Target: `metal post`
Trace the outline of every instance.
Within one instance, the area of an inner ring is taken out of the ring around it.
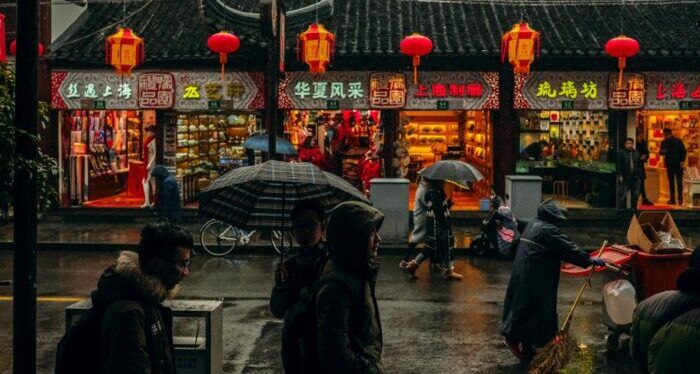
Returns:
[[[268,152],[270,160],[278,160],[279,156],[276,151],[276,138],[278,134],[279,121],[278,96],[277,90],[280,66],[280,35],[285,35],[280,29],[280,17],[285,11],[283,0],[260,0],[261,28],[262,34],[267,40],[267,60],[265,76],[265,93],[266,99],[264,115],[264,121],[268,135]]]
[[[13,373],[18,374],[36,373],[36,254],[37,210],[36,181],[30,170],[20,167],[15,172],[14,233],[14,278],[13,323]],[[37,160],[37,144],[29,135],[37,135],[37,76],[38,54],[38,18],[39,0],[23,0],[17,2],[17,19],[16,96],[15,120],[18,127],[28,133],[16,135],[17,155],[28,160]]]

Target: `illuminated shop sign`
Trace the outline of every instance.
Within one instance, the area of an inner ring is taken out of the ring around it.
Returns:
[[[647,87],[645,108],[665,110],[672,109],[686,109],[700,106],[698,102],[700,102],[700,73],[676,72],[650,72],[644,73],[646,76]]]
[[[635,73],[631,74],[624,74],[621,84],[618,87],[619,77],[616,73],[609,76],[609,107],[612,109],[635,109],[642,108],[645,103],[646,88],[645,81],[645,76],[642,74]]]
[[[280,83],[279,88],[279,107],[285,109],[326,109],[330,108],[347,109],[369,109],[369,72],[343,72],[329,71],[322,75],[312,75],[306,72],[288,72]]]
[[[498,74],[494,72],[421,72],[419,85],[409,84],[405,109],[418,110],[446,110],[450,109],[459,110],[490,109],[497,109],[499,105],[499,99]]]
[[[581,110],[608,109],[608,95],[607,84],[609,73],[593,72],[535,72],[528,75],[515,75],[515,91],[514,108],[519,109],[574,109]]]
[[[402,73],[373,73],[370,79],[370,104],[372,108],[381,109],[401,108],[405,106],[406,102],[406,76]]]

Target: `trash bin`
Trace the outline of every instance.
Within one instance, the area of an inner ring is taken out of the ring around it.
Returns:
[[[542,201],[542,178],[538,176],[514,175],[507,175],[505,183],[505,197],[507,204],[511,209],[515,218],[520,219],[531,220],[537,216],[537,210]]]
[[[394,245],[405,246],[408,240],[409,226],[409,207],[408,203],[409,197],[409,182],[407,179],[395,178],[377,178],[371,180],[370,195],[370,199],[374,207],[383,213],[385,217],[379,233],[382,239],[382,243],[386,245]]]
[[[173,328],[173,339],[175,354],[175,366],[178,374],[223,374],[223,324],[222,313],[223,305],[222,301],[198,300],[168,300],[162,304],[172,309],[174,319]],[[65,325],[66,331],[80,319],[92,306],[90,299],[84,299],[65,308]]]
[[[688,251],[678,254],[659,254],[661,255],[650,254],[643,251],[637,251],[634,256],[633,263],[635,285],[637,290],[638,300],[643,300],[651,296],[664,291],[677,289],[676,281],[679,275],[689,267],[692,251]]]

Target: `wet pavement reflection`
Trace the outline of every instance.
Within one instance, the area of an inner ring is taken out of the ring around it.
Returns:
[[[503,301],[512,263],[498,260],[457,258],[456,270],[466,276],[462,282],[447,282],[425,265],[418,271],[418,280],[412,280],[397,268],[399,257],[384,255],[377,290],[384,334],[384,361],[390,373],[518,373],[526,371],[502,344],[499,328]],[[224,299],[224,368],[226,373],[281,373],[279,355],[281,322],[270,315],[267,304],[273,281],[273,269],[278,256],[238,256],[230,258],[195,256],[190,276],[182,284],[181,298]],[[64,296],[87,297],[94,286],[102,270],[114,260],[116,253],[72,252],[39,252],[39,295],[44,296]],[[606,354],[605,339],[606,329],[602,322],[601,297],[602,277],[595,277],[576,313],[572,328],[580,342],[588,346],[579,367],[589,368],[588,372],[605,373],[634,373],[630,359],[623,355]],[[46,373],[52,372],[56,344],[63,332],[64,316],[63,310],[70,301],[40,301],[38,310],[39,372]],[[559,292],[559,314],[563,315],[575,296],[580,279],[563,278]],[[0,331],[0,341],[11,342],[11,302],[4,299],[0,303],[0,315],[7,316]],[[0,251],[0,278],[11,278],[12,254],[8,251]],[[9,372],[11,367],[11,344],[2,344],[0,348],[0,373]],[[177,328],[181,331],[193,331],[193,327],[182,323]],[[2,289],[0,294],[8,295],[10,290]]]

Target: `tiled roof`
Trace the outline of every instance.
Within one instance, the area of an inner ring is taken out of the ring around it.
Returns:
[[[620,33],[622,13],[625,33],[637,39],[641,45],[640,58],[659,58],[700,57],[700,1],[668,0],[627,1],[623,8],[618,1],[595,0],[585,1],[559,0],[520,1],[398,0],[321,0],[315,8],[316,0],[286,0],[288,12],[297,10],[296,15],[287,17],[288,61],[293,58],[296,34],[317,16],[336,35],[338,60],[365,60],[377,57],[395,58],[401,56],[397,46],[402,37],[415,31],[431,37],[435,46],[432,59],[463,57],[482,57],[493,60],[500,55],[500,37],[521,17],[542,34],[542,57],[591,58],[602,56],[605,42]],[[126,15],[144,7],[125,23],[146,40],[147,65],[169,65],[199,63],[215,65],[217,58],[206,49],[206,37],[223,26],[232,30],[242,39],[241,51],[231,58],[246,66],[259,69],[265,59],[264,46],[255,16],[259,9],[259,0],[171,0],[131,1],[127,5]],[[90,3],[88,9],[68,31],[58,39],[53,48],[54,66],[104,64],[104,37],[114,31],[114,27],[86,38],[88,34],[120,21],[123,13],[121,2]]]

